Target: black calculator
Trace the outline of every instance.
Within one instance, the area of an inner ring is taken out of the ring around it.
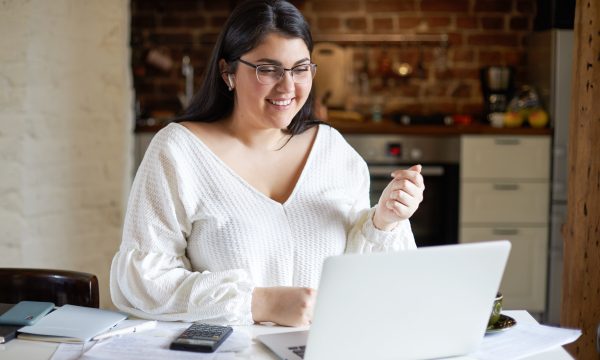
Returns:
[[[194,323],[176,338],[170,345],[170,349],[208,353],[213,352],[230,336],[233,331],[232,327],[214,325],[199,323]]]

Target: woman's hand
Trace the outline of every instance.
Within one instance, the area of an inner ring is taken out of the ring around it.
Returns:
[[[415,165],[406,170],[397,170],[392,173],[393,179],[384,190],[379,200],[378,205],[373,218],[373,223],[375,227],[381,230],[389,231],[395,228],[399,221],[410,218],[414,213],[423,199],[423,192],[425,188],[423,178],[420,173],[422,168],[421,165]]]
[[[286,326],[300,326],[309,325],[312,320],[314,306],[316,298],[316,290],[311,288],[291,287],[268,287],[260,288],[256,287],[253,292],[251,310],[255,322],[272,322]]]

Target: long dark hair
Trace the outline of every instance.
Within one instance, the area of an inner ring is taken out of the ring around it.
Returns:
[[[177,117],[174,121],[182,121],[215,122],[228,116],[232,113],[234,105],[234,97],[233,92],[229,91],[221,76],[218,60],[223,59],[229,64],[229,71],[234,72],[237,67],[237,59],[259,45],[268,34],[277,33],[292,38],[302,38],[311,54],[313,49],[313,43],[308,24],[298,9],[286,1],[282,0],[248,0],[238,5],[233,11],[226,22],[217,40],[208,63],[200,90],[193,97],[190,104],[181,116]],[[313,106],[314,96],[312,90],[304,105],[294,117],[287,129],[288,133],[296,135],[321,122],[314,120]]]

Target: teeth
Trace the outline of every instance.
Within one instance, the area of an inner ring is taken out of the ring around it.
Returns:
[[[273,100],[269,100],[269,102],[275,105],[281,106],[285,106],[290,104],[292,100],[290,99],[286,100],[278,101]]]

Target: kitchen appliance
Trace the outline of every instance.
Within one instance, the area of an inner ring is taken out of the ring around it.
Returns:
[[[372,206],[377,203],[383,190],[391,180],[390,173],[399,168],[405,169],[416,164],[421,164],[426,189],[424,195],[424,199],[416,213],[410,219],[413,232],[418,246],[424,246],[454,244],[458,242],[459,173],[460,141],[458,136],[437,137],[425,136],[376,135],[353,134],[344,136],[349,144],[361,155],[368,165],[371,178],[370,198]]]
[[[543,321],[553,324],[559,324],[560,318],[562,283],[563,253],[563,238],[561,230],[567,216],[567,193],[568,157],[569,119],[571,92],[571,76],[573,57],[573,30],[554,29],[534,33],[531,37],[528,56],[528,74],[530,83],[536,87],[544,105],[550,114],[553,131],[552,166],[551,201],[551,226],[550,231],[547,306],[547,312]]]
[[[489,66],[481,69],[480,72],[481,87],[484,98],[484,108],[486,119],[488,114],[496,112],[505,112],[508,104],[512,96],[514,87],[514,70],[512,67],[502,66]]]

